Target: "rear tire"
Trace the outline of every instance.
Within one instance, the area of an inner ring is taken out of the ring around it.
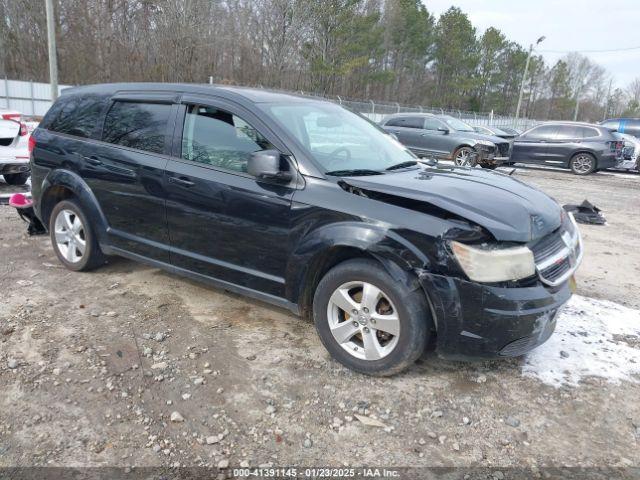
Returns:
[[[79,204],[72,199],[62,201],[55,205],[50,217],[49,228],[50,236],[55,253],[62,264],[72,271],[87,271],[95,268],[105,263],[106,258],[100,249],[94,230]]]
[[[395,374],[407,368],[415,362],[423,352],[430,336],[431,317],[425,294],[420,288],[410,291],[400,282],[393,279],[379,263],[368,259],[352,259],[344,262],[331,269],[318,284],[313,301],[313,312],[316,329],[323,344],[334,359],[351,369],[367,375],[386,376]]]
[[[587,175],[592,173],[597,170],[597,162],[594,156],[588,153],[578,153],[572,157],[569,163],[569,167],[574,174],[579,175]]]
[[[27,181],[30,176],[30,172],[21,172],[23,173],[5,174],[3,175],[5,180],[7,184],[12,185],[24,185]]]

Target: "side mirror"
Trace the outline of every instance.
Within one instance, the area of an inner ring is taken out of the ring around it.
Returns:
[[[247,166],[247,172],[251,175],[255,176],[257,180],[268,180],[285,183],[291,181],[293,177],[289,169],[284,170],[283,166],[287,167],[285,162],[281,161],[281,153],[276,150],[265,150],[261,151],[253,152],[249,158]]]
[[[438,131],[442,132],[446,135],[450,133],[450,129],[449,129],[445,127],[440,127],[439,126]]]

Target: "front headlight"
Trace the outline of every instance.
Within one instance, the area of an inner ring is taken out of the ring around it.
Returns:
[[[504,248],[470,246],[453,240],[451,244],[453,253],[465,273],[472,281],[489,283],[521,279],[534,275],[536,270],[532,251],[525,246]]]

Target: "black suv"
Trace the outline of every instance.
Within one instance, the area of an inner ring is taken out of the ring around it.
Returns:
[[[545,165],[568,168],[577,175],[586,175],[601,169],[614,168],[620,156],[624,143],[615,137],[610,129],[602,126],[576,122],[552,122],[535,126],[521,134],[514,141],[511,158],[512,162]]]
[[[328,102],[253,89],[172,84],[109,84],[67,89],[32,135],[33,200],[38,216],[49,229],[53,247],[61,262],[71,270],[87,270],[104,264],[106,255],[120,255],[275,304],[313,319],[322,342],[337,360],[360,372],[382,375],[398,372],[418,358],[431,336],[436,335],[439,354],[450,357],[514,356],[522,354],[546,340],[554,329],[556,314],[571,295],[570,281],[582,255],[580,236],[573,220],[549,196],[506,175],[466,168],[429,167],[368,120]]]

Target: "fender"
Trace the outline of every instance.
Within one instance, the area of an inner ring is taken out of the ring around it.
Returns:
[[[48,173],[42,183],[42,187],[41,194],[36,206],[36,212],[45,225],[48,226],[49,216],[55,204],[47,204],[50,189],[57,186],[66,188],[72,192],[75,198],[81,205],[85,214],[91,221],[101,248],[107,244],[107,238],[108,224],[105,216],[94,194],[84,180],[77,174],[69,170],[63,169],[54,169]]]
[[[425,267],[431,263],[426,255],[398,234],[382,225],[350,221],[326,225],[310,232],[300,239],[288,262],[285,275],[286,281],[286,296],[290,301],[298,303],[304,293],[312,274],[325,258],[344,247],[356,249],[375,257],[393,278],[412,290],[420,287],[416,276],[410,273],[416,269]]]

